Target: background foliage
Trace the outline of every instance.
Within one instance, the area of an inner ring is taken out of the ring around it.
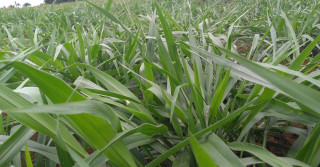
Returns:
[[[72,2],[76,0],[44,0],[44,3],[48,4],[57,3],[55,4],[66,2]]]
[[[79,2],[20,9],[0,9],[0,112],[0,166],[14,165],[19,166],[82,166],[232,166],[318,166],[320,162],[320,118],[319,67],[320,61],[319,46],[320,22],[319,1],[314,0],[304,1],[269,1],[265,0],[253,1],[238,0],[202,1],[173,0],[169,1],[132,0],[109,2],[101,1]]]

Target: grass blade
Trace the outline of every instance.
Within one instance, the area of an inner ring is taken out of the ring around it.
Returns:
[[[33,165],[29,151],[28,147],[29,146],[25,145],[25,155],[26,163],[27,167],[33,167]]]
[[[209,155],[205,150],[199,143],[194,136],[191,136],[190,139],[190,144],[192,148],[193,152],[198,163],[199,167],[209,167],[207,166],[213,167],[217,167],[217,166],[214,161],[213,161]]]

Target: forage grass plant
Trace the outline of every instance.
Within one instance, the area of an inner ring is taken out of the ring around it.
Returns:
[[[301,1],[270,1],[266,0],[254,1],[237,0],[203,1],[165,0],[155,1],[142,0],[104,1],[97,0],[69,3],[58,6],[50,5],[25,9],[0,10],[0,167],[10,166],[61,167],[117,166],[121,167],[152,166],[269,166],[284,167],[288,166],[317,167],[320,163],[320,87],[319,76],[320,4],[317,0]]]

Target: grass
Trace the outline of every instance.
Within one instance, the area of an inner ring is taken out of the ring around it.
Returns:
[[[61,167],[78,166],[84,167],[93,166],[280,166],[306,166],[317,167],[320,163],[320,94],[319,69],[320,59],[319,46],[320,23],[319,2],[315,0],[305,1],[269,1],[265,0],[255,1],[236,0],[204,1],[163,0],[157,1],[140,0],[106,1],[96,0],[18,9],[0,9],[0,16],[0,126],[0,167],[13,166],[55,167],[58,163]]]

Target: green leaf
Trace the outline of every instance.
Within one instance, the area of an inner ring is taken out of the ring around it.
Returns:
[[[177,74],[177,77],[179,81],[182,81],[182,75],[183,77],[182,71],[182,67],[177,49],[176,42],[175,44],[173,33],[172,35],[172,31],[167,22],[166,19],[163,14],[157,1],[155,1],[155,6],[157,10],[161,24],[163,27],[164,32],[166,40],[169,53],[170,56],[172,61],[173,61],[172,63]],[[174,86],[173,89],[175,88]]]
[[[227,145],[233,150],[238,151],[245,151],[250,153],[254,155],[258,158],[274,167],[291,167],[291,165],[285,161],[274,155],[265,149],[259,146],[251,144],[240,142],[233,142]]]
[[[222,49],[225,53],[226,51],[227,55],[233,58],[246,67],[252,71],[268,81],[284,93],[294,99],[303,104],[314,111],[310,114],[316,114],[314,115],[320,116],[320,111],[318,110],[320,107],[320,102],[316,99],[320,99],[320,93],[313,89],[304,85],[299,84],[287,78],[269,70],[261,66],[242,57],[223,48],[219,48]]]
[[[319,161],[320,155],[320,133],[320,127],[318,123],[309,133],[309,134],[306,141],[303,146],[299,151],[297,154],[296,159],[300,160],[314,167],[318,166],[320,163],[320,159]]]
[[[104,104],[98,102],[92,101],[86,101],[82,102],[75,102],[62,104],[50,105],[37,106],[29,108],[25,108],[8,110],[3,110],[7,113],[30,113],[28,114],[37,113],[43,113],[54,114],[69,115],[82,114],[84,113],[92,115],[98,116],[107,120],[112,126],[114,130],[120,130],[121,128],[120,122],[118,118],[116,116],[112,108]]]
[[[43,71],[38,70],[35,68],[31,66],[21,62],[15,62],[11,65],[16,69],[28,77],[38,86],[40,90],[44,92],[50,99],[53,103],[65,103],[69,101],[71,102],[74,101],[82,101],[87,99],[79,93],[74,91],[74,90],[63,81],[60,79]]]
[[[206,151],[199,143],[194,136],[190,136],[190,144],[191,146],[196,159],[199,166],[200,167],[217,167],[216,163],[212,160],[210,156]]]
[[[83,96],[74,90],[60,79],[45,72],[38,70],[31,66],[20,62],[14,62],[13,65],[14,67],[28,77],[47,95],[52,102],[57,103],[61,103],[77,101],[83,101],[88,100]],[[68,116],[76,125],[80,132],[90,144],[99,149],[106,145],[111,138],[117,134],[112,128],[110,124],[102,118],[87,114],[79,114],[77,115],[70,115]],[[122,141],[119,141],[111,148],[105,152],[105,155],[112,161],[122,166],[135,166],[134,162],[129,151],[123,143]],[[52,121],[51,126],[57,124]],[[54,134],[49,135],[52,137]]]
[[[134,100],[139,101],[139,100],[128,88],[123,85],[118,81],[111,76],[91,66],[86,65],[82,65],[86,68],[94,75],[96,79],[106,87],[109,91],[123,95],[133,99]],[[139,117],[139,115],[136,116],[144,121],[151,123],[155,123],[155,121],[152,117],[150,113],[143,105],[139,104],[133,102],[128,105],[131,106],[137,110],[137,111],[142,113],[148,117]]]
[[[111,7],[113,0],[108,0],[108,2],[105,8],[105,10],[109,11],[111,8]]]
[[[125,137],[139,132],[146,135],[151,136],[151,135],[160,133],[161,134],[165,133],[168,131],[167,127],[163,125],[157,126],[155,126],[151,124],[146,123],[139,126],[139,127],[127,130],[120,133],[116,136],[103,148],[90,160],[91,164],[96,158],[98,158],[101,153],[106,150],[110,147],[115,143]]]
[[[13,135],[0,146],[0,159],[1,159],[0,163],[0,167],[6,167],[21,150],[23,146],[25,146],[30,137],[34,134],[34,131],[29,128],[25,126],[21,126]]]
[[[104,9],[92,3],[87,0],[84,0],[98,10],[100,12],[109,18],[116,23],[120,24],[125,31],[132,37],[134,37],[134,35],[121,23],[119,19],[118,19],[107,10]]]
[[[249,102],[237,110],[233,112],[226,117],[220,120],[206,128],[194,134],[195,137],[199,137],[204,135],[236,119],[239,115],[248,109],[248,107],[255,103],[257,100],[258,99],[253,99],[253,100]],[[190,138],[187,138],[181,142],[162,154],[146,166],[147,167],[152,167],[156,166],[173,154],[178,151],[185,146],[188,145]]]
[[[299,54],[300,56],[299,45],[298,40],[296,36],[296,34],[294,30],[292,25],[286,15],[283,11],[281,11],[281,15],[282,17],[285,21],[286,26],[288,30],[288,35],[290,40],[292,40],[295,46],[295,50],[294,54],[296,58]]]
[[[223,79],[219,85],[216,89],[211,101],[211,103],[209,111],[209,125],[213,121],[217,113],[218,109],[221,104],[221,103],[223,100],[224,94],[229,80],[230,70],[228,70],[225,75]]]
[[[29,146],[25,145],[25,155],[26,163],[27,167],[33,167],[33,165],[29,151],[28,147]]]
[[[299,56],[294,59],[294,61],[290,64],[289,68],[294,70],[298,70],[301,66],[308,56],[310,56],[310,54],[319,41],[320,39],[320,35],[318,35],[307,47],[303,50]]]
[[[14,113],[10,113],[9,115],[22,124],[27,126],[37,131],[47,135],[53,138],[54,139],[56,139],[56,120],[47,114],[43,114],[39,113],[35,114]],[[31,103],[26,100],[6,87],[2,85],[0,85],[0,109],[6,109],[21,108],[25,108],[30,107]],[[64,141],[67,144],[72,148],[82,155],[87,155],[87,153],[83,150],[81,146],[69,132],[68,132],[66,128],[62,129],[62,134]],[[14,147],[16,143],[15,144],[12,140],[11,142],[11,146],[7,148],[7,149],[11,149],[10,147]],[[21,140],[18,138],[13,138],[13,140]],[[9,154],[8,154],[5,156],[13,156]],[[17,154],[13,152],[12,154],[16,155]],[[10,140],[9,138],[8,143]],[[24,145],[20,146],[23,147]],[[3,147],[5,147],[4,144]]]
[[[190,166],[190,155],[188,151],[189,150],[183,150],[183,152],[179,153],[175,159],[175,161],[173,163],[172,167],[183,167]]]
[[[203,147],[218,166],[232,167],[237,166],[241,167],[245,167],[245,166],[242,162],[230,149],[216,134],[212,133],[206,136],[205,137],[205,141],[200,143],[202,147]]]
[[[58,144],[56,147],[59,160],[61,166],[70,167],[74,166],[74,162],[71,157],[69,153],[61,148]]]

